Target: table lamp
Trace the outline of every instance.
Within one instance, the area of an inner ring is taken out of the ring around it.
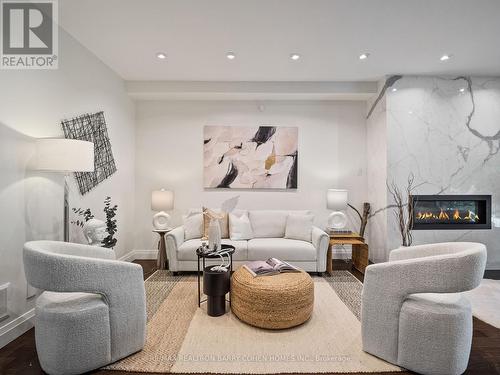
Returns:
[[[328,219],[328,229],[333,231],[338,230],[344,229],[347,223],[347,216],[343,211],[347,210],[348,204],[348,194],[347,190],[339,189],[328,189],[327,194],[327,208],[333,210]]]
[[[169,229],[170,225],[170,215],[164,211],[173,210],[173,205],[174,195],[172,191],[162,189],[160,190],[156,190],[152,192],[151,205],[151,209],[154,211],[160,211],[153,216],[153,225],[154,229],[160,231]]]
[[[40,138],[35,141],[35,146],[36,150],[33,168],[40,171],[61,172],[65,174],[64,179],[64,241],[69,243],[69,209],[68,196],[69,191],[67,178],[71,172],[94,172],[94,144],[91,142],[79,140],[59,138]]]

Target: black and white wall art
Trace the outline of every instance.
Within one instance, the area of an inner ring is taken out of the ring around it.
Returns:
[[[298,127],[260,126],[250,127],[226,126],[204,126],[204,188],[211,188],[272,189],[297,189],[298,153]]]
[[[116,172],[117,171],[108,135],[106,122],[103,111],[98,113],[86,114],[70,119],[61,122],[65,138],[89,141],[94,143],[94,160],[95,168],[94,172],[76,172],[75,175],[80,192],[83,195]]]

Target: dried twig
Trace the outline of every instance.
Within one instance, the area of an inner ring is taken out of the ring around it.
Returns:
[[[403,191],[398,187],[394,181],[389,185],[387,185],[389,193],[391,194],[395,203],[395,212],[394,212],[398,225],[401,236],[402,246],[410,246],[413,240],[412,236],[413,222],[413,190],[415,189],[414,184],[414,176],[411,172],[408,177],[407,183],[403,197]],[[406,197],[406,203],[404,200]]]
[[[364,235],[371,209],[371,207],[370,203],[366,202],[363,205],[363,214],[361,214],[359,210],[354,207],[353,205],[349,204],[347,205],[351,208],[356,212],[360,219],[360,226],[359,235],[364,238]]]

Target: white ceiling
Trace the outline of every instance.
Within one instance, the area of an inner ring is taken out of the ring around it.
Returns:
[[[240,0],[61,0],[60,6],[59,24],[126,80],[225,81],[363,81],[376,80],[388,74],[455,74],[500,75],[500,0]],[[299,52],[303,57],[295,63],[288,58],[291,52]],[[453,59],[443,63],[438,59],[444,53],[453,54]],[[238,57],[230,62],[225,56],[227,51],[234,51]],[[169,56],[161,62],[154,56],[160,50]],[[371,52],[369,59],[360,62],[358,55],[363,52]]]

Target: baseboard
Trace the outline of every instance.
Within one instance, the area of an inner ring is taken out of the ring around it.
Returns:
[[[157,258],[157,255],[158,251],[156,250],[132,250],[132,251],[123,256],[118,259],[120,260],[130,262],[134,261],[135,260],[152,260]]]
[[[492,263],[486,266],[486,270],[500,270],[500,262],[496,262]]]
[[[23,334],[34,326],[33,319],[35,315],[35,310],[33,307],[32,309],[1,327],[0,328],[0,349]]]

